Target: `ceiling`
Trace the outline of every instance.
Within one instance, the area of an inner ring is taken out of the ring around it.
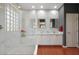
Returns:
[[[21,6],[22,11],[23,10],[32,9],[54,9],[58,10],[63,4],[64,3],[20,3],[17,5]],[[34,8],[31,7],[34,6]],[[40,7],[43,6],[43,8]],[[56,8],[54,7],[57,6]]]

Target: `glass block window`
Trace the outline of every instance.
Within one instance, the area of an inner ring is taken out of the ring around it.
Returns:
[[[10,5],[7,5],[6,10],[6,31],[18,31],[20,28],[20,22],[19,24],[20,20],[20,14],[19,10],[18,10],[14,7]]]

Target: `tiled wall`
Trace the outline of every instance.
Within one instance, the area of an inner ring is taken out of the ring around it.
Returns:
[[[0,13],[0,25],[2,25],[3,29],[0,29],[0,55],[5,54],[3,55],[10,54],[33,54],[34,53],[35,45],[27,45],[27,43],[22,43],[21,35],[20,31],[15,32],[17,31],[13,32],[6,32],[5,29],[5,4],[1,5],[3,6],[0,5],[1,6]]]
[[[29,10],[31,11],[27,10],[25,11],[23,11],[23,24],[22,25],[24,29],[25,29],[28,34],[31,33],[36,33],[34,32],[39,33],[41,31],[46,33],[49,32],[53,33],[51,32],[53,32],[53,28],[52,30],[50,23],[50,19],[56,19],[56,22],[57,26],[56,26],[58,29],[59,25],[59,14],[57,10]],[[39,29],[38,26],[38,20],[40,19],[45,19],[46,21],[46,28],[42,30]],[[36,28],[33,28],[34,27]]]

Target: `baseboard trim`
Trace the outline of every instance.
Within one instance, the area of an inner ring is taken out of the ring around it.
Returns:
[[[73,47],[63,46],[63,48],[79,48],[79,46]]]
[[[79,46],[76,47],[79,48]]]
[[[63,48],[67,48],[67,46],[63,46]]]
[[[35,46],[34,55],[37,55],[38,45]]]
[[[38,47],[62,47],[62,45],[38,45]]]

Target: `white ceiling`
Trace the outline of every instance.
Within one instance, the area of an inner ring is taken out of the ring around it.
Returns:
[[[40,9],[42,8],[39,6],[43,5],[43,8],[42,9],[56,9],[56,10],[60,8],[63,4],[64,3],[19,3],[18,5],[22,7],[20,8],[24,10],[31,9]],[[32,8],[32,6],[35,6],[35,8]],[[57,8],[54,8],[54,6],[57,6]]]

